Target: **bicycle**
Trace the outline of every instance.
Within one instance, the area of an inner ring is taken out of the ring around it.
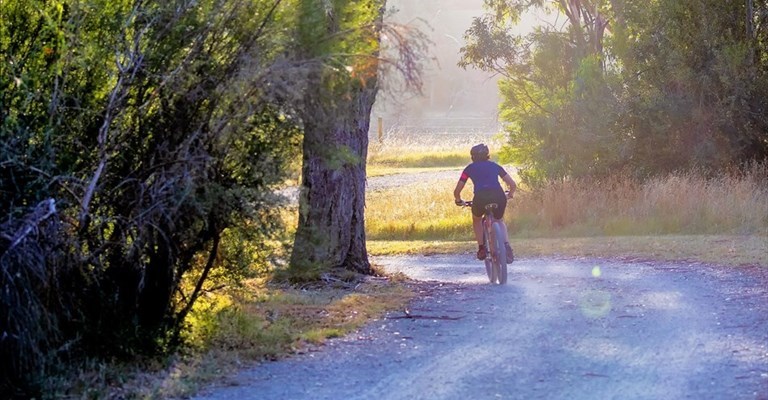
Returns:
[[[496,219],[493,214],[493,210],[499,207],[497,203],[490,203],[485,206],[485,211],[482,217],[483,233],[483,240],[485,247],[488,252],[484,260],[487,274],[491,284],[497,283],[503,285],[507,283],[507,257],[502,224],[500,220]],[[457,205],[464,207],[471,207],[474,201],[462,201],[462,203]]]

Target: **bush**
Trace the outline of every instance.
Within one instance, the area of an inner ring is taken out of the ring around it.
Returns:
[[[8,211],[0,230],[0,294],[4,313],[0,319],[0,389],[4,394],[33,384],[59,357],[86,356],[123,358],[169,351],[180,342],[186,316],[199,296],[222,285],[235,283],[256,271],[252,264],[266,264],[266,256],[253,250],[279,233],[278,198],[272,193],[298,152],[299,128],[280,112],[280,102],[290,95],[290,82],[265,54],[277,54],[285,34],[271,3],[247,0],[207,0],[199,2],[97,2],[99,13],[90,9],[95,3],[76,0],[44,1],[0,3],[0,57],[10,62],[0,64],[0,207]]]

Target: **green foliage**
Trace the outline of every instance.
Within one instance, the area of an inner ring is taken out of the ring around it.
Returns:
[[[282,25],[292,11],[268,0],[149,1],[145,2],[87,0],[37,1],[0,3],[0,118],[0,205],[6,211],[0,237],[2,308],[19,310],[18,315],[4,315],[0,329],[13,339],[3,343],[1,389],[30,382],[56,358],[76,355],[123,356],[169,350],[178,342],[185,318],[200,295],[220,284],[233,284],[266,270],[267,251],[279,232],[279,200],[273,193],[298,153],[301,133],[294,118],[286,114],[296,83],[284,78],[293,67],[275,65],[290,39]],[[7,273],[26,269],[36,273],[17,280]],[[43,214],[46,204],[55,204],[55,213]]]
[[[302,179],[300,196],[298,225],[288,273],[290,280],[317,279],[323,272],[340,267],[370,273],[365,246],[363,222],[365,165],[367,149],[370,112],[378,89],[379,55],[379,37],[382,30],[382,0],[351,1],[347,0],[315,1],[311,0],[299,0],[297,10],[297,39],[294,52],[300,58],[312,60],[312,65],[305,78],[306,91],[298,111],[304,130]]]
[[[496,72],[504,77],[500,85],[502,95],[501,116],[506,123],[509,141],[503,153],[507,160],[522,165],[521,177],[533,186],[568,177],[600,177],[616,170],[626,169],[641,177],[694,167],[719,168],[749,160],[760,160],[768,156],[768,96],[768,58],[765,44],[768,37],[768,26],[758,21],[768,10],[764,3],[705,0],[639,2],[598,0],[585,2],[488,0],[489,14],[475,20],[466,35],[467,41],[460,64]],[[562,29],[546,25],[526,35],[511,34],[511,28],[524,11],[558,10],[568,21]]]

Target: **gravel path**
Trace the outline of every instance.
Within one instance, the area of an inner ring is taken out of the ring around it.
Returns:
[[[507,286],[487,285],[482,265],[468,255],[378,258],[373,261],[391,272],[402,272],[422,282],[415,284],[422,296],[412,304],[408,314],[396,312],[347,337],[331,341],[318,351],[248,368],[222,386],[207,389],[197,399],[697,399],[768,399],[768,271],[764,268],[725,268],[694,264],[627,263],[590,259],[579,260],[525,259],[513,263]]]
[[[422,183],[433,181],[453,182],[457,181],[461,173],[461,169],[436,171],[386,175],[371,177],[367,178],[366,183],[367,184],[366,191],[371,192],[410,185],[416,183]],[[296,204],[298,201],[298,187],[288,187],[277,192],[285,198],[286,202]],[[448,187],[447,190],[452,190],[452,187]]]
[[[402,174],[398,174],[370,177],[367,180],[367,190],[372,191],[382,190],[417,183],[423,183],[429,181],[446,181],[454,183],[458,180],[462,170],[459,168],[454,170],[436,171]],[[446,190],[454,189],[451,187]]]

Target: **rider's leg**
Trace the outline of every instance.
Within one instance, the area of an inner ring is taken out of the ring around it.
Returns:
[[[483,230],[482,217],[478,217],[473,214],[473,229],[478,246],[477,258],[481,260],[485,260],[487,253],[487,249],[485,249],[483,237]]]
[[[484,245],[483,236],[483,232],[482,217],[474,216],[473,214],[473,229],[476,240],[479,246],[480,246]]]

